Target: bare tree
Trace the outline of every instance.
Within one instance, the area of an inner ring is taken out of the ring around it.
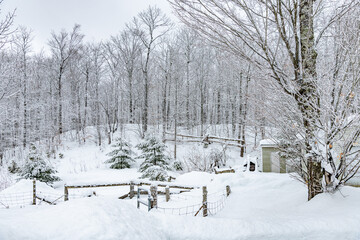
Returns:
[[[63,95],[62,97],[63,80],[65,72],[68,70],[69,64],[72,58],[78,53],[80,45],[82,44],[82,40],[84,36],[80,32],[80,25],[75,25],[70,33],[63,30],[58,34],[54,33],[51,34],[52,36],[48,43],[51,49],[52,55],[54,61],[55,73],[58,101],[58,134],[63,134]]]
[[[140,47],[140,38],[134,34],[130,29],[124,29],[118,36],[112,37],[112,42],[115,47],[114,53],[118,53],[118,57],[124,67],[127,74],[128,85],[127,90],[128,88],[129,112],[129,123],[134,123],[134,105],[133,101],[134,95],[133,97],[134,74],[141,54]]]
[[[23,147],[26,147],[27,142],[28,122],[28,81],[29,69],[28,65],[29,61],[29,54],[31,50],[31,42],[32,40],[31,31],[24,27],[20,27],[20,31],[16,35],[14,41],[16,48],[17,53],[19,60],[18,59],[19,66],[18,70],[20,71],[19,75],[22,95],[23,99],[23,139],[22,141]]]
[[[182,51],[185,57],[186,67],[186,97],[185,95],[186,103],[186,111],[185,109],[186,117],[186,124],[188,129],[190,129],[190,97],[191,93],[190,88],[190,79],[191,81],[190,68],[192,63],[194,59],[195,49],[196,51],[196,45],[198,44],[199,38],[198,34],[193,30],[189,28],[184,28],[180,31],[179,36],[182,47]]]
[[[172,24],[170,20],[166,15],[162,13],[160,9],[156,7],[149,6],[145,11],[139,13],[139,15],[133,20],[132,24],[128,26],[132,30],[134,34],[140,38],[142,45],[144,49],[144,55],[142,64],[142,68],[144,79],[144,100],[142,114],[142,122],[143,126],[142,128],[143,136],[147,131],[148,127],[149,95],[149,91],[150,81],[149,77],[150,63],[151,55],[156,45],[158,40],[163,36],[171,30]]]
[[[0,49],[2,49],[3,48],[5,44],[9,42],[10,38],[14,32],[14,31],[12,28],[13,23],[15,16],[15,9],[14,11],[6,14],[2,20],[0,20]],[[3,2],[3,0],[0,0],[0,7]],[[0,10],[1,12],[1,7]]]
[[[316,195],[324,190],[322,185],[323,169],[321,165],[321,158],[316,152],[316,124],[319,118],[320,99],[317,89],[317,79],[316,64],[317,54],[315,46],[329,27],[338,19],[348,12],[353,6],[360,4],[356,1],[349,1],[337,10],[335,14],[329,17],[327,22],[320,31],[315,39],[314,23],[318,14],[315,10],[322,9],[316,1],[301,0],[287,1],[265,1],[259,0],[253,1],[245,0],[237,1],[229,0],[225,1],[207,0],[172,0],[170,2],[180,18],[187,24],[200,32],[210,40],[226,50],[231,51],[241,58],[245,58],[256,66],[262,68],[266,68],[271,76],[286,94],[294,100],[302,120],[301,124],[305,132],[302,139],[306,170],[303,177],[308,187],[308,200],[312,199]]]

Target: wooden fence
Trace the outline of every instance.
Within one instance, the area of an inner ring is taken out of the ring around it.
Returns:
[[[139,182],[135,183],[134,181],[124,183],[102,184],[76,185],[64,185],[64,195],[61,195],[52,193],[42,193],[37,191],[36,186],[36,181],[34,178],[33,183],[33,187],[32,194],[19,193],[10,195],[7,196],[7,202],[0,197],[0,207],[8,208],[10,207],[41,204],[43,202],[52,205],[54,205],[62,199],[65,201],[69,201],[69,189],[84,188],[130,186],[129,193],[128,193],[118,198],[123,199],[129,197],[131,200],[137,193],[137,208],[140,208],[140,204],[146,205],[149,211],[154,208],[167,213],[182,215],[190,215],[197,216],[201,211],[203,217],[215,214],[224,207],[225,199],[231,194],[230,186],[226,186],[226,190],[209,194],[206,186],[202,186],[202,195],[197,197],[200,203],[194,205],[186,206],[179,208],[166,208],[158,206],[158,195],[165,195],[165,201],[169,202],[171,198],[182,197],[170,194],[170,188],[181,189],[178,193],[187,192],[198,187],[172,185],[160,183]],[[221,198],[215,201],[210,202],[208,198],[215,195]],[[147,195],[146,201],[142,200],[140,195]],[[159,190],[159,187],[163,187],[164,191]],[[142,187],[144,186],[150,186],[150,189]],[[186,196],[182,196],[185,201],[187,200]],[[52,195],[52,199],[45,197],[50,196]],[[135,186],[137,186],[137,190],[135,193]],[[202,197],[201,203],[199,197]]]
[[[139,186],[137,187],[146,186],[151,186],[155,184],[159,187],[164,187],[166,192],[158,191],[157,190],[157,194],[165,194],[167,199],[170,199],[170,188],[181,189],[179,193],[186,192],[195,188],[197,187],[187,186],[182,186],[171,184],[158,183],[142,182],[135,182],[133,181],[129,182],[121,183],[105,184],[100,184],[78,185],[64,185],[64,201],[68,201],[69,199],[69,189],[93,188],[106,187],[130,186],[129,192],[124,195],[119,197],[119,199],[124,199],[128,197],[131,199],[135,196],[135,190],[134,186]],[[147,194],[147,192],[145,191],[140,191],[140,194]]]
[[[209,143],[216,143],[225,144],[229,146],[242,147],[243,145],[239,143],[243,140],[239,139],[229,138],[214,136],[207,136],[209,135],[203,136],[199,136],[180,134],[176,134],[177,137],[181,137],[180,138],[176,138],[178,142],[179,141],[186,139],[186,142],[196,142]],[[167,135],[175,136],[175,133],[164,132]],[[175,141],[175,139],[165,139],[165,141]]]
[[[225,191],[220,191],[220,195],[219,192],[209,194],[206,186],[202,186],[202,199],[201,203],[197,204],[189,205],[181,207],[171,208],[159,207],[157,204],[155,205],[157,209],[165,213],[175,214],[180,215],[187,215],[198,216],[199,213],[202,212],[202,217],[206,217],[210,215],[214,215],[224,207],[226,198],[231,194],[230,186],[226,186]],[[209,196],[213,196],[216,195],[221,197],[215,201],[209,201]],[[154,199],[154,196],[153,198],[152,194],[150,199]],[[157,199],[157,196],[155,196],[155,199]],[[168,201],[168,199],[165,200]]]

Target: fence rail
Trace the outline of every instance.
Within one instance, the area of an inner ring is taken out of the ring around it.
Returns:
[[[147,206],[148,211],[155,208],[164,213],[168,214],[197,216],[201,211],[204,218],[210,215],[214,215],[224,208],[226,199],[231,194],[230,186],[226,186],[226,190],[215,192],[209,194],[206,186],[202,186],[202,195],[194,195],[190,194],[184,195],[180,195],[170,194],[170,188],[181,188],[187,190],[197,188],[195,187],[159,184],[153,185],[146,182],[140,182],[136,183],[132,181],[128,183],[104,184],[80,185],[64,186],[64,194],[59,194],[48,192],[37,191],[36,186],[36,181],[34,178],[33,183],[33,191],[5,194],[0,194],[0,208],[21,207],[28,205],[39,205],[43,203],[54,205],[60,202],[69,200],[69,197],[74,198],[86,197],[83,195],[69,194],[69,189],[82,188],[99,187],[130,186],[130,192],[118,198],[123,199],[129,197],[131,200],[137,193],[137,207],[140,208],[140,204]],[[183,201],[187,202],[189,200],[195,203],[179,207],[158,207],[158,195],[165,195],[165,201],[169,203],[170,199]],[[159,191],[157,187],[165,187],[165,191]],[[148,195],[147,199],[141,198],[141,195]],[[145,186],[150,185],[150,189],[142,187]],[[135,186],[137,186],[137,190],[135,193]]]
[[[192,135],[178,134],[177,132],[176,136],[178,137],[182,137],[180,138],[183,139],[191,139],[186,141],[189,142],[195,142],[212,143],[216,143],[225,144],[229,146],[242,147],[246,146],[240,143],[243,141],[240,139],[228,138],[224,137],[212,136],[207,135],[203,136],[196,136]],[[175,136],[175,133],[165,132],[166,136],[167,135]],[[166,139],[166,141],[175,141],[175,139]],[[177,141],[181,140],[177,138],[176,137]]]

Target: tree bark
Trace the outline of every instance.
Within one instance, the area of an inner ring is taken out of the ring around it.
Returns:
[[[313,7],[315,0],[300,0],[300,7],[299,17],[300,21],[300,36],[302,73],[302,79],[299,79],[301,86],[299,93],[296,97],[296,99],[303,117],[303,125],[305,129],[305,156],[307,164],[308,174],[308,201],[323,191],[322,182],[322,169],[319,157],[314,153],[313,148],[315,141],[315,126],[318,115],[319,99],[316,92],[316,87],[315,83],[317,78],[316,69],[316,63],[317,53],[315,49],[314,31],[313,22],[314,22]]]

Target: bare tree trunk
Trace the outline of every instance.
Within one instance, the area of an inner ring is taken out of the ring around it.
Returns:
[[[86,69],[85,87],[84,106],[84,118],[82,128],[83,133],[84,137],[84,144],[86,141],[85,130],[87,122],[87,118],[88,104],[88,91],[89,75],[89,69]]]
[[[163,88],[162,101],[162,127],[163,141],[165,140],[165,136],[167,125],[167,92],[168,78],[168,74],[165,74],[165,84]]]
[[[142,128],[143,136],[141,137],[145,137],[145,135],[148,129],[148,120],[149,94],[149,78],[148,74],[150,55],[150,50],[151,52],[150,46],[147,50],[146,60],[143,72],[144,76],[144,100],[143,111],[142,124]]]
[[[220,124],[221,122],[221,94],[220,90],[218,90],[217,95],[217,115],[216,124]]]
[[[177,129],[178,111],[178,78],[179,77],[175,76],[175,105],[174,122],[174,135],[174,158],[176,161],[177,157]]]
[[[27,120],[28,116],[27,107],[27,97],[28,99],[27,92],[27,67],[26,54],[24,51],[23,56],[24,65],[24,69],[23,92],[23,146],[25,149],[27,142]]]
[[[190,62],[190,55],[188,52],[188,58],[186,64],[186,123],[187,129],[190,129],[190,78],[189,74]]]
[[[60,73],[58,79],[58,129],[59,139],[60,137],[60,136],[63,132],[62,112],[62,67],[60,67]]]
[[[99,90],[99,84],[97,81],[96,86],[95,94],[96,96],[96,103],[95,107],[96,111],[96,126],[98,138],[98,146],[101,146],[102,142],[101,130],[100,125],[101,124],[100,119],[100,107]]]
[[[133,98],[132,94],[133,90],[133,77],[132,72],[130,72],[128,73],[129,85],[129,123],[132,124],[133,122],[133,101],[132,97]]]
[[[81,108],[80,90],[80,87],[78,87],[77,98],[77,106],[78,114],[77,129],[79,137],[79,143],[80,145],[82,141],[80,135],[81,137],[82,125]],[[83,136],[83,139],[85,139],[85,136]]]
[[[316,0],[300,0],[300,11],[299,15],[300,23],[301,62],[303,71],[303,77],[300,91],[300,96],[297,96],[297,101],[303,117],[303,123],[305,130],[305,137],[306,151],[305,155],[307,163],[308,173],[308,201],[323,191],[322,184],[322,168],[320,159],[316,159],[316,155],[314,154],[312,148],[315,142],[315,123],[317,119],[319,103],[319,99],[316,92],[315,82],[317,77],[316,70],[316,62],[317,54],[315,48],[314,32],[313,23],[314,19],[313,12],[313,5]]]

